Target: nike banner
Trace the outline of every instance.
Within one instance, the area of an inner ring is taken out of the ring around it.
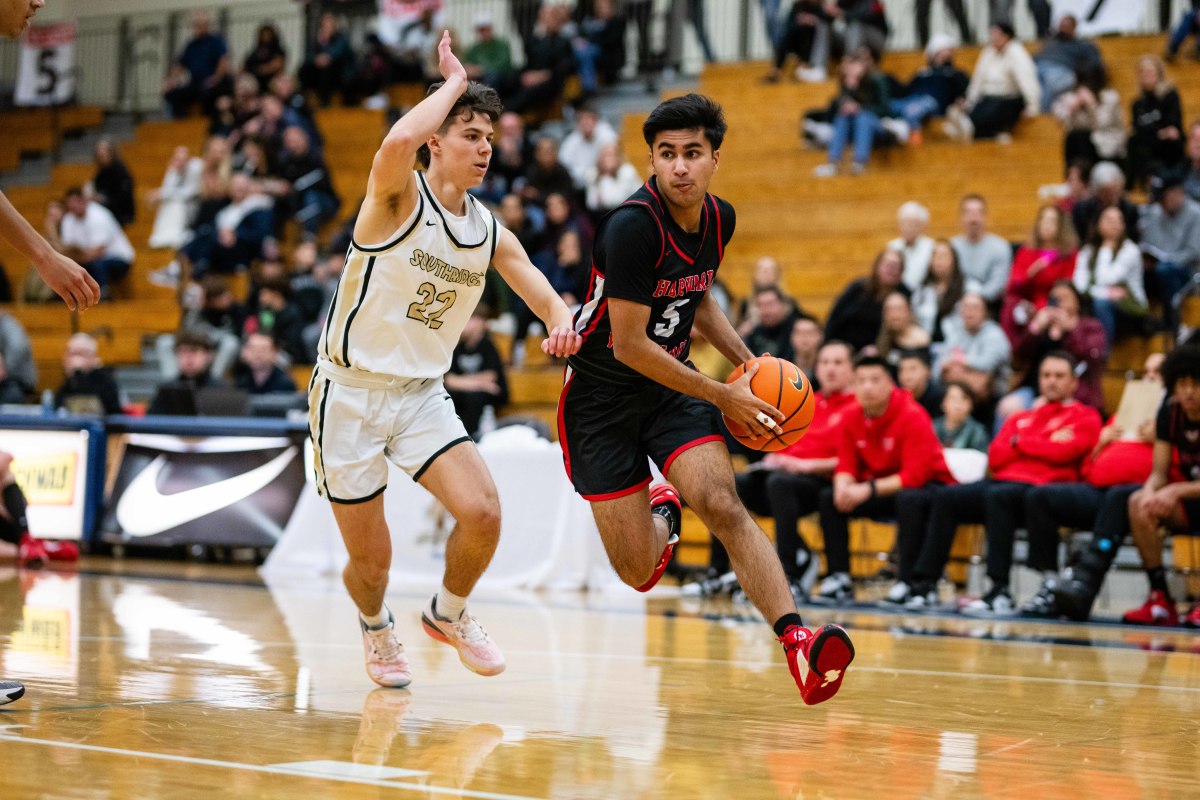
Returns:
[[[131,433],[118,435],[117,449],[120,455],[100,534],[105,541],[131,544],[169,546],[185,544],[265,548],[273,547],[287,524],[305,487],[303,436],[218,436],[197,438],[158,434]]]

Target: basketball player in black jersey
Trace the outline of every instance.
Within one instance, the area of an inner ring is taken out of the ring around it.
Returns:
[[[719,411],[764,436],[784,417],[748,388],[756,367],[728,386],[703,376],[687,362],[693,326],[733,364],[754,358],[708,291],[736,225],[732,206],[706,192],[718,162],[726,127],[720,106],[705,96],[691,94],[659,104],[642,127],[654,175],[643,187],[601,221],[595,238],[587,296],[574,321],[583,341],[578,353],[570,357],[559,409],[559,431],[566,469],[578,493],[589,500],[608,556],[621,580],[643,592],[659,581],[678,539],[682,496],[726,547],[742,588],[774,628],[805,703],[816,704],[836,694],[855,652],[846,631],[832,624],[814,632],[804,627],[774,549],[737,497],[729,457],[721,433]],[[650,487],[649,457],[671,482]]]

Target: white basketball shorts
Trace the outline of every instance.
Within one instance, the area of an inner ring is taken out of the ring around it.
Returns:
[[[323,362],[317,367],[309,392],[309,421],[314,450],[316,480],[320,494],[335,503],[358,503],[372,499],[386,489],[388,474],[386,459],[417,481],[440,454],[470,439],[440,379],[400,379],[343,368]]]

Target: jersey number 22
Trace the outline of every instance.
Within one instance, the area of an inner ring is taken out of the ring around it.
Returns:
[[[435,330],[441,327],[443,323],[440,317],[453,306],[456,299],[456,292],[449,290],[438,293],[436,287],[431,283],[426,282],[421,284],[417,291],[421,301],[411,303],[407,312],[407,317],[418,321]],[[440,307],[430,313],[429,308],[435,302],[443,303]]]

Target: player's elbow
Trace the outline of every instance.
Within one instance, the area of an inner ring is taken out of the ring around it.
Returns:
[[[422,143],[412,132],[400,130],[393,130],[383,139],[376,157],[377,162],[380,158],[390,161],[411,158]]]
[[[613,353],[615,358],[622,363],[627,365],[633,367],[638,355],[639,349],[635,343],[620,337],[614,336],[613,341]]]

